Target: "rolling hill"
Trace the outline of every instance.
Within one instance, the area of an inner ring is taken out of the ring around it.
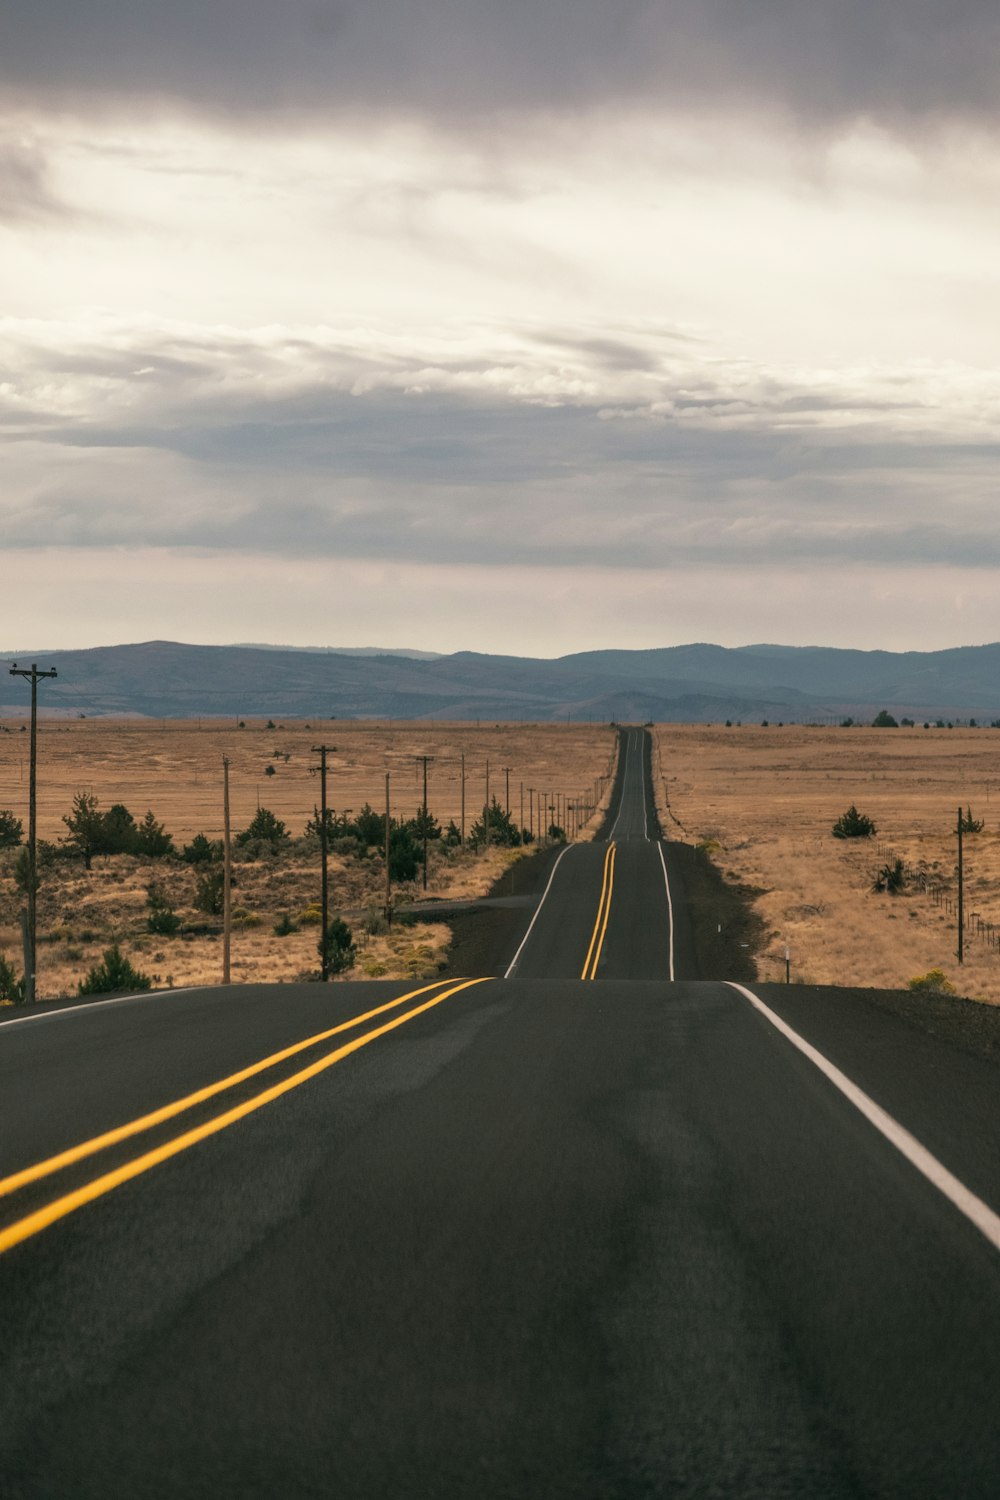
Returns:
[[[378,653],[262,646],[210,646],[151,640],[144,643],[42,653],[23,651],[15,659],[58,668],[58,679],[44,684],[43,711],[71,715],[105,715],[445,719],[641,721],[675,722],[736,720],[835,721],[846,715],[868,719],[883,706],[898,717],[990,720],[1000,715],[1000,643],[925,653],[759,645],[736,648],[697,644],[638,651],[590,651],[552,659],[479,654]],[[26,710],[27,688],[9,679],[0,710],[9,716]]]

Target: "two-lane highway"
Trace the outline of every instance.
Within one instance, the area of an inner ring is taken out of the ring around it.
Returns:
[[[602,838],[568,847],[557,860],[532,922],[505,970],[508,978],[650,979],[671,980],[678,976],[676,923],[664,847],[657,837],[658,826],[651,794],[648,735],[641,729],[622,730],[618,774]]]
[[[657,840],[642,732],[627,731],[605,840],[563,852],[508,978],[416,984],[249,987],[151,996],[15,1017],[0,1024],[0,1495],[5,1500],[171,1497],[482,1497],[790,1497],[995,1500],[1000,1484],[996,1391],[1000,1365],[1000,1116],[995,1059],[918,1031],[852,993],[767,992],[686,978],[682,909],[671,912],[670,851]],[[678,980],[669,981],[671,933]]]

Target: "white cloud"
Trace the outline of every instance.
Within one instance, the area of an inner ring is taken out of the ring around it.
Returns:
[[[303,567],[404,570],[432,569],[442,631],[472,629],[471,600],[503,595],[504,569],[553,591],[543,655],[570,628],[589,628],[576,586],[630,575],[648,610],[591,615],[620,644],[633,614],[655,644],[665,578],[690,618],[667,636],[724,638],[699,601],[738,597],[762,623],[784,607],[785,632],[763,623],[741,639],[798,632],[799,580],[835,568],[872,583],[865,561],[902,580],[928,565],[970,569],[971,599],[999,561],[994,506],[1000,161],[984,136],[911,144],[856,126],[818,145],[728,120],[605,111],[574,122],[551,117],[465,137],[409,123],[342,124],[273,133],[164,119],[148,124],[111,117],[87,129],[53,117],[18,135],[54,209],[1,229],[0,425],[5,477],[0,510],[7,547],[79,547],[81,573],[100,573],[115,542],[150,579],[209,569],[189,548],[213,549],[245,581],[296,577],[295,608],[307,609]],[[136,633],[260,639],[250,623],[227,631],[202,588],[182,610],[167,586],[178,623]],[[275,617],[276,638],[347,643],[348,621],[310,617],[300,636]],[[888,581],[890,597],[914,633],[928,629],[921,600]],[[356,639],[385,638],[367,587],[347,592],[363,615]],[[844,642],[856,623],[831,607],[828,625]],[[239,616],[244,588],[221,595]],[[753,599],[764,578],[771,607]],[[957,607],[936,617],[962,625]],[[399,597],[423,597],[415,581]]]

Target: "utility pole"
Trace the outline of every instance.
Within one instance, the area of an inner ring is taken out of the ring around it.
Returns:
[[[524,784],[522,780],[520,783],[520,842],[524,843],[524,831],[525,827],[524,818]]]
[[[958,941],[957,958],[960,965],[964,962],[964,873],[963,850],[963,817],[961,805],[959,806],[957,824],[958,854],[958,866],[957,877],[958,891],[957,914]]]
[[[428,860],[428,815],[427,792],[427,768],[428,762],[432,757],[424,755],[416,757],[417,761],[422,761],[423,771],[423,791],[422,814],[423,840],[423,889],[427,890],[428,882],[427,864]]]
[[[461,758],[461,846],[464,847],[466,839],[466,787],[465,764],[465,755],[463,751]]]
[[[327,769],[327,755],[329,747],[325,745],[312,747],[312,753],[320,754],[320,765],[319,769],[321,794],[320,817],[321,881],[321,980],[326,983],[329,978],[329,953],[328,940],[329,918],[328,857]]]
[[[222,983],[227,986],[231,981],[231,888],[232,878],[230,804],[229,783],[229,757],[223,756],[224,805],[223,874],[223,966]]]
[[[534,838],[534,789],[529,787],[529,833],[533,841]]]
[[[502,768],[505,774],[505,811],[508,817],[510,812],[510,767],[506,766]]]
[[[485,844],[488,849],[491,841],[490,835],[491,831],[490,826],[490,777],[489,779],[490,765],[488,758],[486,762],[485,787],[484,822],[485,830]]]
[[[391,847],[390,788],[390,774],[387,770],[385,774],[385,915],[387,924],[391,929],[392,913],[391,882],[391,867],[390,863]]]
[[[36,804],[37,784],[37,685],[39,680],[58,677],[55,669],[41,671],[34,662],[29,669],[20,669],[15,662],[10,669],[10,675],[16,675],[31,683],[29,783],[28,882],[26,919],[22,929],[24,940],[24,1002],[30,1005],[36,998],[37,913],[37,808]]]

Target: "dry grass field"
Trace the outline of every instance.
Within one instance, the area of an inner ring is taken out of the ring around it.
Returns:
[[[884,729],[812,727],[659,726],[655,733],[654,777],[661,820],[673,836],[714,843],[713,858],[727,874],[762,890],[756,904],[771,936],[758,964],[762,980],[784,979],[784,944],[790,947],[793,979],[804,982],[898,988],[932,969],[942,969],[959,993],[1000,1004],[1000,953],[977,935],[967,936],[965,965],[958,967],[954,916],[912,884],[896,896],[872,892],[873,877],[890,852],[953,888],[957,854],[955,828],[959,803],[985,822],[983,832],[965,838],[966,908],[984,920],[1000,925],[1000,732],[989,729]],[[830,835],[833,822],[853,803],[877,823],[878,840],[837,840]]]
[[[488,761],[491,793],[504,805],[509,782],[510,814],[520,823],[523,788],[524,823],[538,829],[538,791],[573,800],[615,768],[616,734],[606,725],[431,724],[318,721],[280,724],[158,721],[42,720],[39,727],[39,838],[55,843],[68,832],[62,821],[78,791],[95,794],[103,811],[118,801],[140,819],[151,808],[180,847],[199,833],[220,838],[223,824],[222,761],[229,757],[233,833],[247,826],[260,805],[274,811],[299,843],[278,858],[236,863],[233,910],[244,913],[233,933],[232,978],[238,982],[290,980],[318,969],[317,926],[308,909],[319,897],[319,845],[299,840],[320,796],[315,745],[328,745],[328,805],[356,814],[366,802],[383,812],[387,771],[393,817],[412,818],[422,799],[422,756],[428,755],[428,808],[441,824],[461,825],[463,754],[467,832],[484,806]],[[214,930],[160,937],[147,931],[146,886],[157,879],[187,927],[217,927],[192,907],[196,868],[174,860],[147,861],[125,856],[95,857],[90,873],[77,861],[59,860],[45,869],[39,899],[39,996],[69,995],[112,940],[159,986],[217,982],[221,972],[221,937]],[[451,935],[443,923],[422,923],[379,931],[384,887],[383,861],[330,855],[331,911],[349,913],[358,952],[352,977],[419,977],[439,969]],[[445,849],[431,844],[428,895],[459,898],[484,894],[518,853],[508,850]],[[0,808],[11,808],[27,827],[28,739],[18,719],[0,726]],[[21,901],[12,878],[16,850],[0,856],[0,949],[21,968],[17,914]],[[404,903],[424,895],[418,881],[393,893]],[[281,937],[273,929],[286,913],[299,929]],[[592,838],[597,816],[577,836]]]

